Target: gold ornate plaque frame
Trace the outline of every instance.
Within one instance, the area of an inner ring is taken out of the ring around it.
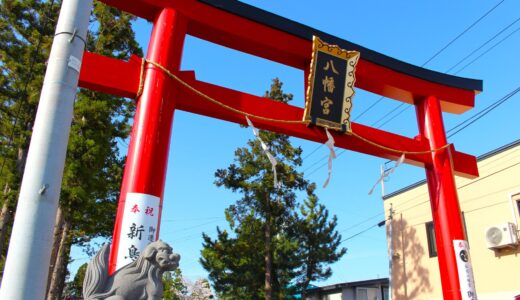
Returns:
[[[360,56],[359,51],[350,51],[342,49],[336,45],[331,45],[326,43],[316,36],[313,36],[313,48],[311,64],[307,90],[304,115],[304,122],[310,124],[312,123],[324,127],[345,132],[351,132],[351,127],[350,116],[352,108],[352,102],[355,92],[354,88],[355,78],[355,69]],[[318,82],[319,78],[316,78],[317,74],[318,56],[320,52],[338,59],[346,61],[346,69],[337,72],[345,72],[345,79],[344,86],[344,90],[341,101],[341,118],[338,120],[331,120],[321,117],[316,117],[312,110],[312,105],[313,101],[319,101],[322,99],[312,99]]]

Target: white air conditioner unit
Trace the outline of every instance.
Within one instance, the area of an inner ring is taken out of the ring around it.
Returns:
[[[497,249],[507,247],[514,246],[518,244],[518,240],[517,231],[515,224],[511,223],[504,223],[488,227],[486,230],[486,242],[489,249]]]

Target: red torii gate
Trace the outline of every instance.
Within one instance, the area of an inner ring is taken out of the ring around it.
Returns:
[[[151,63],[144,66],[141,58],[133,56],[127,62],[90,53],[84,53],[79,85],[83,87],[125,97],[138,97],[137,106],[118,208],[111,257],[111,271],[115,270],[120,237],[126,235],[120,231],[127,193],[139,193],[159,197],[159,221],[162,202],[174,109],[178,109],[246,125],[244,115],[207,101],[201,94],[195,93],[169,76],[155,64],[161,65],[197,90],[233,108],[252,115],[281,120],[303,120],[303,109],[196,80],[194,71],[180,71],[183,43],[186,34],[303,70],[308,78],[313,34],[344,49],[361,51],[361,56],[356,73],[356,87],[415,106],[419,128],[419,135],[413,139],[352,122],[352,132],[375,143],[371,144],[352,135],[333,132],[336,146],[388,159],[397,159],[400,154],[385,148],[400,149],[407,152],[425,152],[441,148],[447,144],[441,112],[462,113],[474,107],[474,97],[482,88],[482,81],[451,76],[411,65],[238,1],[220,0],[184,0],[180,1],[162,0],[101,0],[107,4],[154,22],[147,58]],[[445,149],[428,153],[411,153],[406,155],[406,162],[426,169],[438,250],[438,255],[444,299],[472,299],[462,294],[465,290],[460,282],[454,243],[465,240],[453,174],[473,179],[479,175],[475,157],[458,151],[451,145]],[[318,142],[326,141],[324,129],[298,124],[278,123],[260,119],[253,119],[254,124],[260,128]]]

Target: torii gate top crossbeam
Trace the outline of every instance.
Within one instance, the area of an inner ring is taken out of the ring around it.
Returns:
[[[276,15],[236,1],[202,0],[169,1],[165,0],[102,0],[108,4],[150,20],[167,6],[182,14],[186,24],[186,33],[235,49],[308,71],[310,63],[312,48],[311,36],[315,34],[320,35],[342,47],[361,51],[361,57],[356,70],[356,86],[360,88],[411,104],[433,95],[438,98],[444,111],[455,113],[461,113],[474,106],[475,94],[481,90],[482,82],[439,73],[405,63]],[[80,76],[80,86],[125,97],[136,97],[140,78],[140,60],[135,57],[126,62],[86,52]],[[268,100],[195,80],[194,76],[183,77],[190,85],[224,103],[248,113],[276,119],[302,119],[303,109],[287,105],[281,105]],[[412,139],[358,124],[352,123],[354,131],[378,144],[389,148],[416,151],[430,150],[427,142],[422,136]],[[202,98],[185,90],[176,97],[177,109],[244,124],[244,116],[223,110],[214,105],[202,102]],[[321,142],[326,141],[323,131],[302,125],[281,125],[256,121],[258,128],[281,132],[305,139]],[[397,159],[399,154],[364,143],[348,135],[334,134],[338,147],[390,159]],[[471,178],[478,176],[475,156],[452,150],[455,174]],[[411,154],[406,156],[406,163],[422,166],[431,165],[431,154]]]
[[[443,112],[462,113],[474,106],[474,95],[482,90],[482,81],[449,75],[412,65],[296,22],[238,1],[220,0],[184,0],[180,1],[164,0],[101,0],[106,3],[138,16],[152,21],[158,12],[165,7],[171,7],[182,13],[187,19],[187,34],[244,52],[304,70],[308,68],[312,46],[312,35],[318,36],[328,43],[335,44],[344,49],[361,51],[361,57],[356,73],[356,86],[362,89],[404,102],[412,104],[418,99],[433,95],[440,99]]]

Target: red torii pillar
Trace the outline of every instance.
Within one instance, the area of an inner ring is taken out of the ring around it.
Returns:
[[[179,72],[184,36],[189,34],[233,48],[305,70],[310,60],[311,44],[301,32],[312,29],[239,2],[214,0],[186,0],[178,2],[163,0],[103,0],[109,4],[155,22],[147,59],[163,66],[195,88],[229,106],[254,115],[281,120],[302,120],[303,109],[198,81],[191,72]],[[159,201],[156,237],[158,237],[169,141],[174,110],[179,109],[242,124],[246,122],[242,115],[208,102],[201,96],[193,93],[154,66],[147,64],[143,92],[138,101],[116,220],[110,266],[112,271],[116,268],[116,259],[120,251],[119,238],[127,235],[122,230],[126,200],[129,194],[147,195]],[[457,113],[463,112],[473,106],[474,96],[479,84],[470,80],[437,73],[400,62],[351,43],[352,50],[361,50],[361,59],[358,65],[357,78],[358,87],[411,104],[416,106],[419,129],[419,137],[412,139],[354,123],[351,130],[356,133],[386,147],[408,151],[426,151],[441,148],[447,143],[440,109]],[[453,173],[472,178],[478,176],[475,157],[456,151],[451,144],[448,148],[429,154],[408,154],[405,162],[425,167],[432,206],[444,299],[472,299],[462,293],[454,242],[465,242]],[[85,52],[80,78],[80,86],[127,97],[135,97],[139,89],[140,75],[140,61],[136,56],[125,62]],[[319,142],[327,140],[323,130],[316,127],[307,127],[303,124],[284,124],[252,119],[257,127]],[[332,133],[336,141],[336,146],[385,158],[396,159],[398,154],[366,143],[351,135]],[[284,23],[284,29],[263,22],[278,18]],[[453,86],[442,84],[443,80],[454,80]]]
[[[175,107],[175,89],[168,75],[154,66],[148,65],[145,72],[142,93],[137,100],[137,104],[125,168],[116,218],[109,267],[110,273],[114,272],[119,260],[119,266],[123,263],[126,249],[120,249],[120,236],[128,234],[122,231],[123,218],[125,214],[126,200],[128,193],[134,193],[151,196],[153,201],[158,201],[158,210],[154,216],[156,229],[150,233],[145,227],[145,233],[155,234],[154,240],[159,237],[159,231],[168,156],[172,125]],[[146,59],[156,62],[170,70],[175,72],[179,71],[186,28],[186,20],[174,10],[170,8],[165,8],[156,16]],[[141,207],[139,212],[143,215],[145,207]]]
[[[426,174],[436,240],[439,266],[443,287],[443,294],[445,299],[459,299],[462,293],[463,299],[474,299],[471,291],[462,291],[461,284],[459,280],[460,273],[466,270],[457,270],[457,260],[461,260],[454,248],[454,241],[466,241],[458,198],[457,188],[455,184],[451,154],[453,150],[452,146],[432,153],[432,165],[426,167]],[[447,142],[439,100],[434,95],[420,100],[416,105],[416,113],[421,137],[428,138],[431,149],[438,149],[444,146]],[[462,248],[467,251],[465,243]],[[473,277],[473,273],[465,275]]]

